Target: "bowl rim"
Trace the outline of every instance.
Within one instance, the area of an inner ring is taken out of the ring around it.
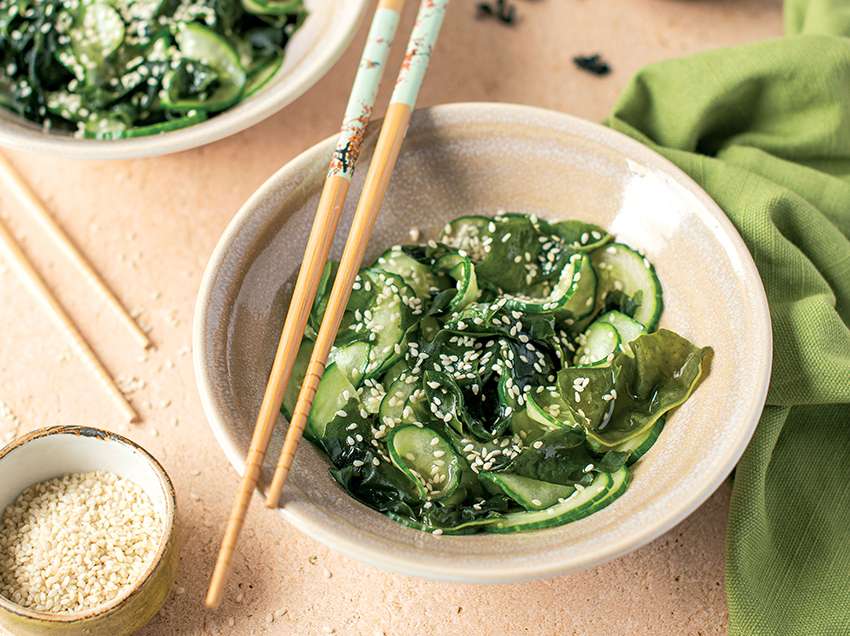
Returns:
[[[137,138],[113,140],[96,140],[37,133],[36,129],[8,128],[0,121],[0,146],[15,151],[52,153],[71,159],[100,160],[120,160],[165,155],[187,150],[209,144],[242,131],[266,119],[298,99],[323,78],[347,49],[360,27],[370,0],[348,0],[340,5],[340,10],[349,26],[335,39],[315,47],[316,54],[295,76],[295,81],[283,90],[275,90],[274,86],[261,89],[257,94],[203,122],[177,130]],[[27,123],[33,123],[18,117],[14,117]]]
[[[37,439],[58,435],[70,435],[93,438],[109,443],[117,443],[128,447],[142,456],[157,476],[166,493],[165,502],[165,518],[163,522],[163,531],[155,554],[143,574],[123,592],[111,601],[80,612],[68,613],[55,613],[33,610],[17,604],[0,595],[0,608],[22,618],[55,624],[70,624],[97,619],[117,611],[146,585],[163,560],[169,546],[173,540],[177,505],[175,492],[172,481],[158,460],[149,452],[138,444],[120,434],[90,426],[60,425],[37,429],[17,438],[4,447],[0,448],[0,463],[15,450]]]
[[[283,504],[278,512],[300,531],[347,556],[387,571],[439,580],[473,583],[508,583],[547,578],[585,569],[612,560],[647,544],[680,523],[710,497],[732,471],[751,440],[765,404],[772,367],[772,329],[766,294],[754,261],[741,236],[719,206],[691,177],[657,152],[620,132],[568,114],[533,106],[500,102],[460,102],[417,109],[413,121],[430,113],[435,119],[441,114],[500,110],[514,118],[542,126],[560,120],[561,129],[603,145],[630,159],[666,174],[693,195],[717,224],[754,285],[754,322],[758,324],[763,347],[759,377],[754,378],[753,398],[738,442],[722,464],[690,494],[653,523],[593,552],[539,563],[532,562],[495,569],[491,566],[472,569],[469,564],[449,566],[396,555],[389,551],[367,548],[340,531],[327,528],[319,520]],[[225,416],[218,411],[209,371],[212,366],[204,348],[205,336],[209,326],[207,310],[212,304],[214,284],[223,261],[244,228],[249,225],[259,203],[270,196],[282,181],[306,172],[318,162],[325,162],[333,147],[335,136],[331,136],[310,147],[273,173],[245,202],[227,225],[212,254],[203,275],[196,302],[193,323],[193,355],[196,383],[204,412],[215,437],[231,464],[241,477],[245,471],[245,458],[229,434]],[[379,126],[378,121],[369,127],[372,135]]]

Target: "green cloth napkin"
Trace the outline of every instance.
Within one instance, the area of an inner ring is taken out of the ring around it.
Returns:
[[[650,65],[632,79],[607,124],[650,146],[682,168],[716,200],[736,226],[753,256],[767,292],[773,324],[774,360],[767,405],[755,435],[735,472],[728,529],[726,579],[731,634],[806,635],[850,635],[850,308],[850,2],[846,0],[788,0],[785,5],[787,37]]]

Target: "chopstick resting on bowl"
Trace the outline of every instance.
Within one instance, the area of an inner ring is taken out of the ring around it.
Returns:
[[[380,0],[372,22],[345,113],[339,137],[332,157],[303,259],[282,331],[245,463],[245,470],[230,514],[205,602],[207,607],[215,608],[220,605],[233,554],[261,469],[286,387],[289,382],[310,311],[322,276],[356,165],[367,126],[372,114],[375,101],[405,0]]]
[[[333,343],[335,339],[371,234],[380,209],[405,136],[417,96],[429,64],[432,51],[440,30],[449,0],[422,0],[414,29],[410,39],[396,85],[377,142],[327,305],[289,426],[284,444],[266,500],[267,507],[276,507],[287,478]]]

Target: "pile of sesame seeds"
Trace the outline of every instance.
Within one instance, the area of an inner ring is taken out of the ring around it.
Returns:
[[[4,510],[0,519],[0,596],[26,608],[51,613],[68,613],[84,611],[110,602],[141,578],[151,563],[161,541],[163,524],[149,497],[139,485],[112,473],[100,471],[65,475],[35,484],[27,488]]]

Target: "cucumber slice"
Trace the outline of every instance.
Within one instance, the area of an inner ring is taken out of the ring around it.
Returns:
[[[407,410],[411,396],[420,386],[415,376],[406,375],[398,378],[388,388],[379,408],[378,412],[380,424],[393,427],[405,421],[413,423],[412,412]]]
[[[245,11],[257,15],[268,15],[273,16],[298,15],[306,12],[303,0],[242,0],[242,5]]]
[[[568,426],[575,428],[581,426],[574,419],[570,405],[563,402],[560,396],[553,396],[548,391],[538,394],[532,392],[527,395],[526,400],[528,417],[535,422],[547,432]]]
[[[310,340],[304,339],[301,344],[294,364],[290,379],[286,387],[282,401],[281,410],[287,420],[291,420],[293,411],[297,402],[298,395],[311,357],[314,343]]]
[[[118,12],[111,6],[103,1],[81,6],[75,26],[71,31],[71,44],[76,60],[86,69],[90,71],[101,67],[106,59],[119,48],[124,40],[125,32],[124,22]]]
[[[416,299],[414,292],[397,275],[379,270],[369,270],[367,275],[377,290],[374,303],[370,309],[363,312],[363,332],[369,334],[371,345],[368,363],[365,369],[366,377],[377,377],[401,358],[407,329],[414,323],[411,307]]]
[[[511,432],[519,437],[525,445],[529,445],[550,431],[560,427],[558,424],[544,417],[540,419],[531,416],[531,410],[538,406],[531,396],[533,394],[529,394],[526,398],[526,404],[527,408],[520,411],[514,411],[511,416],[510,427]]]
[[[612,243],[593,252],[592,257],[593,266],[598,275],[599,283],[597,294],[597,308],[604,308],[607,295],[613,292],[626,294],[637,306],[632,317],[645,326],[647,331],[653,331],[656,327],[663,308],[662,289],[653,267],[647,258],[622,243]]]
[[[620,345],[621,349],[625,349],[627,344],[639,336],[646,331],[644,325],[625,314],[619,311],[614,310],[605,313],[597,319],[597,322],[609,323],[616,329],[620,337]]]
[[[194,22],[183,25],[174,37],[183,57],[199,61],[216,71],[218,75],[218,87],[213,94],[205,99],[171,99],[169,87],[174,74],[166,75],[164,80],[165,96],[162,101],[163,105],[170,109],[183,111],[201,109],[211,112],[215,112],[226,109],[241,98],[246,81],[246,74],[240,63],[238,54],[228,41],[213,30]]]
[[[545,314],[552,313],[568,315],[571,319],[575,320],[587,315],[593,310],[597,284],[595,272],[588,257],[580,254],[576,254],[571,257],[561,273],[558,280],[551,289],[544,285],[536,285],[530,290],[532,294],[505,294],[506,306],[512,309],[531,314]]]
[[[614,353],[620,347],[621,339],[617,329],[611,324],[596,320],[584,333],[579,336],[578,341],[580,345],[575,354],[575,366],[597,366],[609,363]]]
[[[402,358],[389,367],[382,377],[381,382],[388,388],[405,373],[410,370],[410,366],[408,362],[405,358]]]
[[[266,86],[282,67],[283,59],[283,55],[276,55],[248,71],[247,79],[244,90],[244,95],[246,98],[253,95]]]
[[[384,271],[398,275],[411,288],[418,298],[425,300],[430,297],[432,289],[445,287],[427,265],[421,263],[404,252],[400,247],[396,246],[387,251],[377,259],[375,267]]]
[[[387,445],[392,462],[415,483],[420,498],[437,500],[449,497],[459,487],[462,470],[461,462],[448,441],[430,428],[407,425],[395,428],[388,434]]]
[[[630,452],[627,464],[632,465],[647,453],[657,440],[663,430],[665,423],[665,419],[661,418],[653,427],[643,434],[627,441],[615,448],[614,450],[622,452]]]
[[[604,497],[613,483],[612,477],[607,473],[599,473],[590,485],[581,489],[577,489],[573,494],[561,502],[542,510],[511,513],[484,529],[489,532],[500,533],[509,533],[557,526],[583,518],[594,511],[593,504]]]
[[[327,426],[337,415],[340,411],[344,411],[350,400],[357,395],[355,387],[351,383],[343,370],[339,368],[334,364],[330,364],[325,370],[318,387],[308,419],[308,425],[313,436],[318,439],[324,437]]]
[[[478,299],[480,292],[474,267],[470,258],[461,256],[457,254],[448,254],[436,260],[435,271],[443,271],[456,280],[457,293],[451,301],[448,308],[448,312],[457,312]]]
[[[87,121],[83,132],[84,138],[106,140],[132,138],[159,134],[187,127],[205,121],[208,117],[205,111],[199,111],[195,113],[186,115],[186,116],[147,126],[133,127],[127,128],[123,122],[105,119],[91,120]]]
[[[480,472],[479,477],[494,484],[506,495],[527,510],[541,510],[557,504],[560,500],[564,500],[571,496],[575,490],[572,486],[560,485],[509,473],[489,472]]]
[[[440,534],[451,535],[460,535],[473,534],[477,532],[479,527],[489,525],[497,521],[500,517],[492,517],[477,519],[465,522],[452,527],[440,527],[432,526],[409,517],[392,512],[385,513],[389,518],[403,526],[422,531],[433,533],[438,530]]]
[[[368,343],[362,342],[354,342],[339,348],[333,347],[328,357],[328,364],[335,364],[346,376],[351,384],[356,387],[360,385],[364,376],[369,357],[371,347]]]
[[[587,514],[591,514],[596,512],[609,505],[626,491],[630,482],[631,474],[628,468],[624,466],[610,474],[611,481],[611,485],[604,495],[593,502]]]
[[[382,383],[372,380],[366,380],[359,389],[360,399],[364,409],[368,414],[375,415],[379,413],[381,404],[386,396],[386,391]]]

